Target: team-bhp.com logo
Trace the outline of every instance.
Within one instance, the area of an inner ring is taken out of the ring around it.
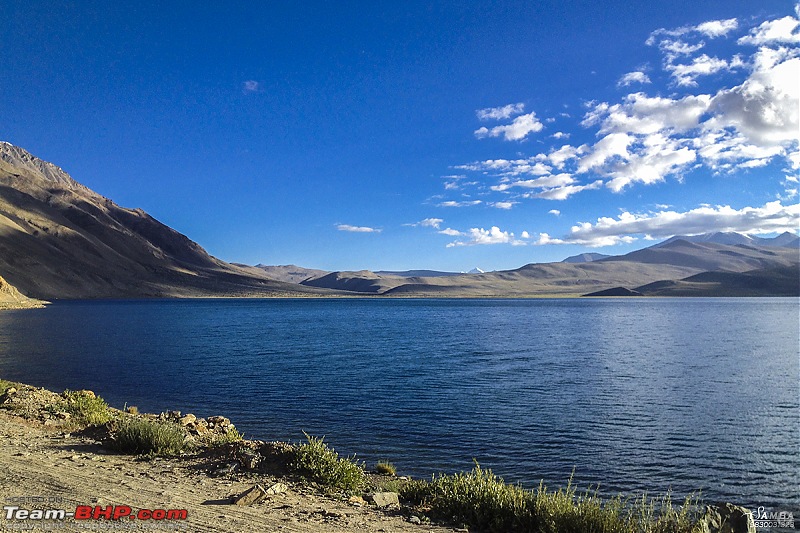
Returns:
[[[16,505],[5,505],[3,508],[5,520],[60,520],[73,519],[77,521],[102,520],[110,520],[117,521],[124,520],[159,521],[186,520],[188,513],[186,509],[141,509],[134,511],[130,506],[122,505],[96,506],[78,505],[73,512],[65,509],[26,509]]]

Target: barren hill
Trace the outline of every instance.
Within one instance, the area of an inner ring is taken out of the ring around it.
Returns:
[[[125,208],[81,185],[59,167],[35,157],[23,149],[4,142],[0,144],[0,275],[27,296],[46,299],[73,298],[208,296],[263,296],[321,294],[319,290],[271,280],[265,273],[232,265],[211,256],[200,246],[182,234],[161,223],[142,210]]]

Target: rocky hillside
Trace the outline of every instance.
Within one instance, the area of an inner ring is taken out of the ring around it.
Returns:
[[[797,294],[800,280],[785,273],[797,268],[800,256],[790,233],[775,239],[756,240],[741,236],[743,241],[752,244],[721,244],[712,240],[675,238],[663,243],[619,256],[609,256],[569,262],[532,264],[514,270],[443,277],[404,277],[380,274],[368,271],[350,272],[334,272],[302,283],[306,285],[369,294],[424,297],[521,297],[581,295],[623,287],[627,290],[647,285],[643,293],[655,295],[684,295],[709,296],[736,295],[783,296]],[[709,273],[705,278],[692,278],[697,275]],[[711,273],[736,274],[712,276]],[[732,239],[731,233],[725,239]]]
[[[0,275],[27,296],[44,299],[77,298],[211,296],[262,296],[320,294],[318,290],[275,281],[261,271],[237,267],[212,257],[201,246],[139,209],[124,208],[80,184],[60,168],[8,143],[0,143]]]

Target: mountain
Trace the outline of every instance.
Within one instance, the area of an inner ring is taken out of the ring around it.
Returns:
[[[259,271],[241,268],[212,257],[201,246],[139,209],[124,208],[80,184],[62,169],[38,158],[21,148],[2,142],[0,146],[0,273],[6,281],[27,296],[41,299],[139,297],[209,296],[258,296],[319,294],[320,291],[276,281]]]
[[[778,236],[773,238],[766,238],[748,235],[735,232],[716,232],[690,236],[675,236],[661,243],[656,246],[662,246],[678,240],[697,243],[709,243],[729,245],[739,245],[769,247],[784,247],[797,248],[800,244],[800,237],[790,232],[785,232]]]
[[[326,275],[328,272],[323,270],[306,268],[293,265],[271,265],[257,264],[254,268],[261,270],[270,278],[276,280],[289,283],[299,284],[304,281]],[[246,265],[237,265],[235,266],[246,267]]]
[[[599,253],[584,253],[568,257],[561,262],[566,263],[573,263],[571,264],[590,262],[605,259],[612,256],[608,255]]]
[[[635,291],[648,296],[772,296],[796,297],[800,296],[800,265],[796,263],[788,266],[779,266],[742,272],[727,272],[721,271],[700,273],[680,280],[665,280],[637,287]]]
[[[523,297],[578,295],[611,290],[600,294],[626,294],[633,288],[675,280],[682,280],[708,272],[745,273],[751,271],[762,270],[767,273],[773,269],[790,268],[798,263],[798,251],[790,248],[716,244],[712,242],[691,242],[681,239],[676,239],[620,256],[612,256],[585,262],[532,264],[513,270],[476,274],[466,274],[442,277],[406,277],[381,275],[370,271],[350,272],[334,272],[322,277],[305,281],[304,285],[369,294],[381,294],[391,296],[422,297]],[[776,284],[764,290],[763,294],[783,295],[792,291],[790,280],[778,275]],[[749,281],[756,283],[757,275],[741,278],[742,283]],[[725,290],[721,285],[716,288],[717,294]],[[637,288],[637,292],[648,293]]]
[[[455,272],[449,272],[430,270],[408,270],[406,271],[375,271],[375,274],[382,276],[396,276],[409,278],[412,277],[444,277],[458,275],[461,273]]]
[[[475,267],[467,272],[467,274],[481,274],[485,273],[485,271],[477,267]]]

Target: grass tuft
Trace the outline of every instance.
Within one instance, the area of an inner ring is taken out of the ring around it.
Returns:
[[[125,453],[136,454],[163,455],[169,456],[191,451],[194,447],[185,441],[186,437],[179,427],[173,423],[141,418],[123,418],[114,424],[112,431],[112,447]]]
[[[542,483],[536,490],[528,490],[518,485],[505,483],[503,479],[477,465],[471,472],[434,476],[430,481],[412,480],[401,489],[401,497],[414,503],[427,507],[435,517],[493,532],[520,531],[535,533],[577,533],[592,532],[615,533],[692,533],[697,525],[696,502],[689,497],[677,511],[672,505],[669,495],[659,500],[649,500],[644,496],[632,503],[619,497],[606,501],[602,500],[596,491],[589,490],[582,494],[577,494],[570,480],[566,488],[551,492]]]
[[[376,465],[376,472],[383,475],[396,476],[397,472],[396,468],[391,462],[385,461],[379,461]]]
[[[101,398],[88,391],[75,391],[65,390],[62,396],[64,399],[51,406],[50,410],[54,412],[66,412],[73,416],[75,423],[87,425],[101,425],[107,422],[112,418],[110,413],[108,404]]]
[[[352,457],[343,458],[324,442],[324,438],[313,437],[304,432],[307,442],[295,447],[295,457],[289,466],[292,470],[309,480],[318,484],[329,492],[343,492],[349,494],[356,493],[365,486],[366,478],[363,467]]]

